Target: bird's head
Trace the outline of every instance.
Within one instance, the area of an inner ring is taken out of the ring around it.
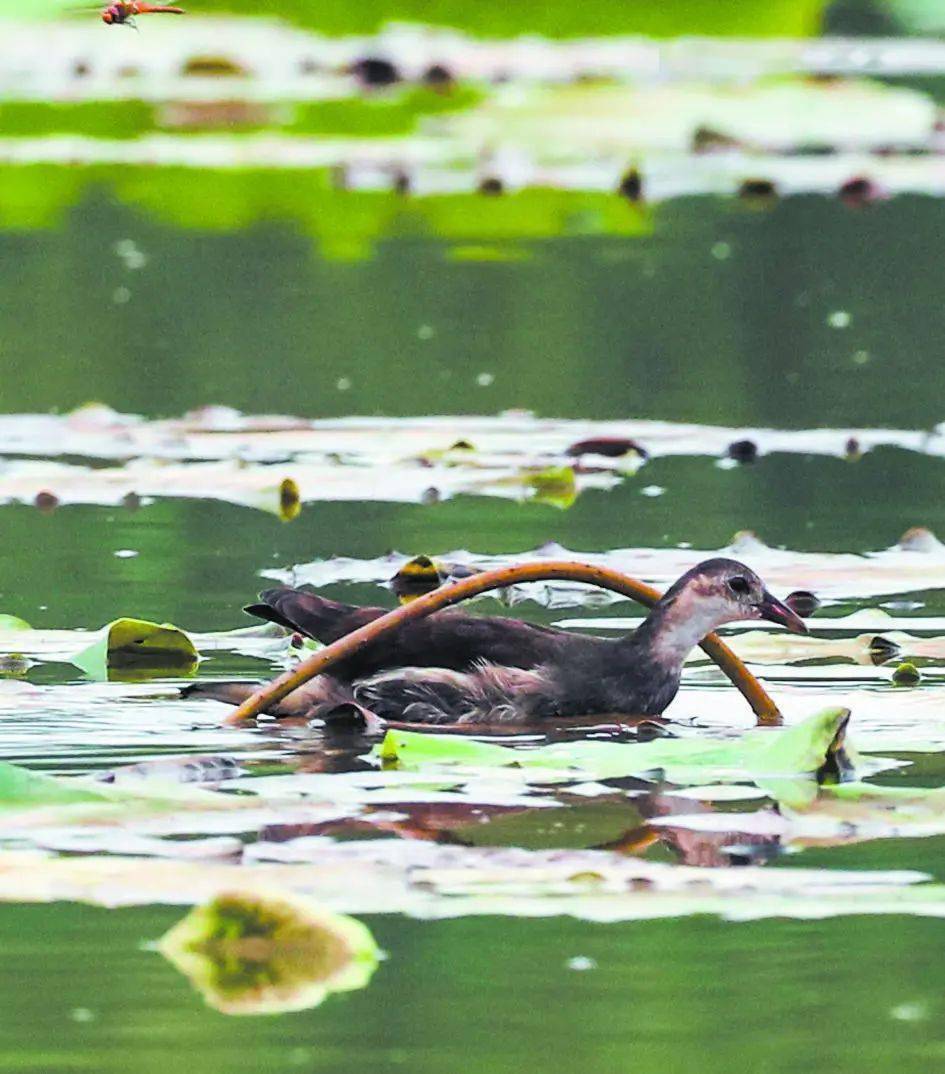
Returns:
[[[716,558],[701,562],[681,577],[662,598],[661,605],[672,610],[674,620],[684,617],[705,628],[701,636],[728,622],[751,620],[764,620],[781,625],[793,633],[806,634],[808,630],[802,619],[785,603],[774,597],[754,571],[738,561],[724,558]]]

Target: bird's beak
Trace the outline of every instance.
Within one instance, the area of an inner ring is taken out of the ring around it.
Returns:
[[[792,609],[765,590],[761,600],[756,606],[761,618],[783,626],[791,632],[798,634],[805,634],[809,632],[805,623]]]

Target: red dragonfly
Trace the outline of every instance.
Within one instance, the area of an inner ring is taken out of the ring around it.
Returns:
[[[174,6],[147,3],[140,0],[118,0],[101,11],[102,20],[108,25],[124,25],[135,26],[135,17],[139,15],[158,13],[181,15],[185,14],[184,9]]]

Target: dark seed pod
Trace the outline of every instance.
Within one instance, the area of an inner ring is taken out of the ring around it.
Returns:
[[[821,601],[813,592],[800,590],[793,592],[786,597],[784,602],[793,611],[804,619],[813,615],[821,606]]]
[[[772,180],[760,178],[747,178],[741,183],[738,190],[738,197],[744,200],[756,202],[766,202],[773,201],[777,196],[777,188]]]
[[[565,454],[572,457],[576,457],[586,454],[593,454],[611,458],[619,458],[632,453],[644,459],[648,457],[648,451],[633,439],[620,437],[597,437],[576,442],[568,447]]]
[[[378,57],[365,57],[354,62],[348,69],[365,87],[383,87],[395,84],[401,80],[401,76],[397,68],[391,61]]]
[[[877,666],[897,658],[901,651],[900,646],[890,639],[882,635],[876,635],[869,640],[869,652],[872,663]]]
[[[504,186],[501,180],[497,177],[493,176],[483,178],[479,183],[477,189],[480,194],[491,196],[496,196],[501,195],[504,191]]]
[[[728,457],[741,463],[752,463],[758,458],[758,448],[755,442],[748,439],[733,442],[728,446],[727,451]]]
[[[918,684],[921,680],[921,675],[917,667],[912,662],[904,662],[897,667],[892,676],[893,683],[898,686],[913,686]]]
[[[34,501],[34,505],[41,513],[48,514],[53,512],[59,505],[59,499],[55,494],[47,490],[42,490],[36,494]]]
[[[741,148],[741,144],[739,140],[713,128],[699,125],[693,133],[691,147],[693,154],[702,154],[728,151]]]
[[[424,71],[421,77],[421,82],[425,85],[441,91],[452,87],[454,83],[454,78],[452,73],[445,65],[438,63],[434,63]]]
[[[877,199],[879,191],[875,183],[863,176],[858,176],[848,180],[841,185],[838,191],[838,197],[843,204],[851,208],[860,208],[873,202]]]
[[[631,167],[622,177],[618,186],[618,194],[623,197],[632,202],[640,202],[643,198],[643,181],[641,173],[639,169],[635,167]]]
[[[830,143],[814,142],[806,142],[789,149],[786,155],[798,157],[827,157],[836,155],[837,151],[836,146]]]

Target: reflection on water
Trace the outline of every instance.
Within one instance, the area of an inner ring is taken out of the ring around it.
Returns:
[[[170,927],[180,913],[171,907],[109,911],[62,903],[51,907],[0,907],[0,937],[18,972],[0,979],[5,1018],[0,1029],[0,1053],[9,1069],[22,1069],[41,1048],[43,1070],[70,1070],[78,1053],[93,1054],[96,1071],[159,1074],[182,1055],[208,1073],[326,1068],[346,1074],[370,1066],[384,1072],[410,1067],[435,1074],[448,1065],[462,1068],[474,1054],[478,1068],[491,1074],[510,1074],[536,1062],[554,1073],[572,1070],[577,1060],[589,1071],[611,1072],[631,1064],[641,1071],[759,1069],[773,1063],[787,1070],[819,1067],[826,1053],[830,1069],[855,1074],[867,1067],[923,1074],[942,1054],[942,985],[937,923],[887,917],[880,928],[869,918],[734,924],[706,919],[599,926],[562,919],[535,921],[496,918],[424,923],[379,915],[366,921],[389,958],[368,989],[334,998],[315,1010],[275,1019],[226,1019],[201,1007],[188,984],[141,944]],[[837,1025],[856,1025],[856,1031],[838,1032]]]
[[[656,208],[653,235],[627,238],[589,237],[531,243],[529,260],[494,263],[450,261],[444,243],[421,237],[383,240],[372,260],[340,266],[317,255],[304,235],[270,209],[244,231],[182,230],[114,200],[107,186],[89,189],[56,230],[3,232],[0,256],[18,269],[5,280],[0,319],[9,378],[3,405],[12,412],[71,407],[96,399],[126,411],[175,416],[203,403],[225,403],[253,413],[349,414],[488,413],[521,406],[552,416],[668,418],[738,426],[804,427],[874,425],[927,429],[941,419],[935,346],[943,331],[934,240],[944,209],[935,198],[904,197],[857,212],[829,199],[796,197],[762,213],[715,199],[682,200]],[[249,183],[265,208],[267,179],[229,175],[224,199],[212,174],[193,173],[170,179],[188,199],[226,205]],[[148,264],[131,274],[111,249],[130,236],[148,256]],[[492,201],[470,210],[487,227]],[[304,185],[293,175],[291,197],[304,198]],[[128,302],[111,301],[121,286],[129,292]]]

